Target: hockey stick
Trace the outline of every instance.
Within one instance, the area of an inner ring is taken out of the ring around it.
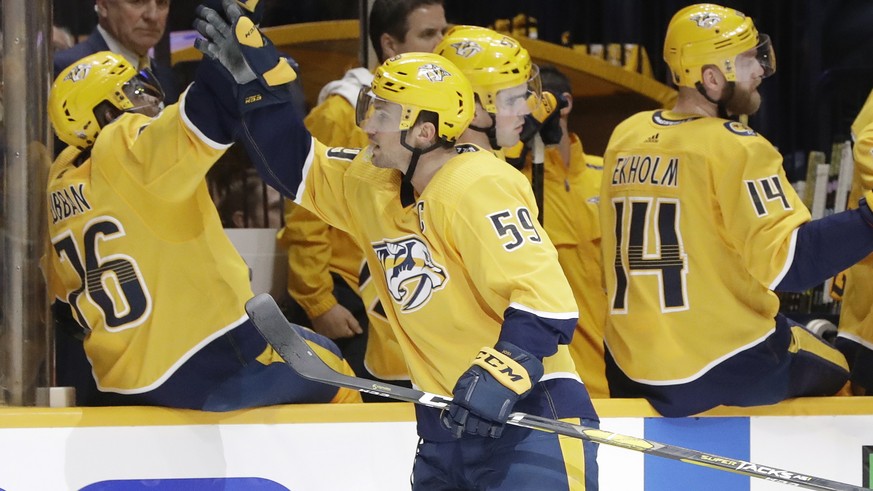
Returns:
[[[680,447],[542,417],[517,412],[511,414],[507,423],[512,425],[559,434],[601,444],[619,447],[674,460],[803,488],[824,491],[864,491],[863,488],[843,483]],[[260,294],[247,302],[246,309],[254,325],[292,369],[304,378],[334,386],[347,388],[384,397],[436,408],[446,408],[451,402],[450,398],[417,390],[345,375],[337,372],[324,363],[313,351],[287,320],[273,299],[267,294]]]
[[[540,134],[536,133],[532,140],[532,145],[533,149],[532,154],[531,179],[531,184],[538,210],[537,220],[541,226],[544,222],[544,144]]]

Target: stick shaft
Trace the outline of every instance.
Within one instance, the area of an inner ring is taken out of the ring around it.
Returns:
[[[520,412],[510,414],[507,424],[546,432],[550,432],[611,446],[623,448],[691,464],[739,474],[793,486],[822,491],[864,491],[864,488],[839,482],[690,449],[643,439]],[[335,371],[320,359],[295,329],[303,329],[288,322],[274,300],[267,294],[261,294],[247,302],[246,309],[255,326],[291,368],[304,378],[331,385],[355,390],[401,401],[414,403],[436,408],[446,408],[451,402],[451,398],[418,390],[346,375]]]

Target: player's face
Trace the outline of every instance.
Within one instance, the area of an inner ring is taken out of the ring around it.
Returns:
[[[756,49],[752,49],[737,56],[735,61],[736,69],[736,83],[732,97],[726,102],[725,107],[730,114],[743,114],[750,115],[756,113],[761,103],[761,97],[757,89],[765,75],[765,71],[758,59]]]
[[[497,111],[495,115],[496,138],[499,146],[506,148],[511,147],[518,143],[525,116],[531,112],[527,101],[529,95],[527,83],[499,91],[495,98],[495,104]]]
[[[123,88],[125,94],[133,105],[128,111],[146,115],[150,117],[156,116],[163,108],[163,101],[164,95],[159,84],[150,70],[144,69],[140,73],[125,84]]]
[[[404,41],[396,44],[396,55],[408,52],[432,52],[442,39],[447,26],[443,5],[437,4],[422,6],[410,12],[407,18],[408,29]]]
[[[361,128],[367,133],[370,143],[368,149],[371,161],[376,167],[385,168],[393,168],[404,171],[409,161],[410,151],[402,146],[400,139],[400,125],[402,108],[397,104],[374,98],[369,108],[366,112],[366,117],[361,123]]]
[[[169,12],[170,0],[97,0],[96,3],[100,25],[104,28],[124,46],[133,51],[138,55],[143,56],[160,40],[165,30],[167,17]]]

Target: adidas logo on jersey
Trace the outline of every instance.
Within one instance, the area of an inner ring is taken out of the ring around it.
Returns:
[[[644,143],[658,143],[659,139],[659,133],[656,133],[645,140],[644,139]]]

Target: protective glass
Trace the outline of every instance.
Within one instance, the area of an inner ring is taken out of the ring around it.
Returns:
[[[534,64],[531,69],[531,74],[527,82],[523,84],[498,91],[495,96],[495,106],[497,110],[497,115],[502,116],[522,116],[537,111],[542,102],[542,85],[538,66]]]
[[[402,107],[398,104],[378,97],[367,87],[363,87],[359,93],[356,105],[356,124],[367,133],[386,132],[399,132],[401,129],[401,123]]]
[[[125,95],[134,106],[126,111],[130,112],[138,112],[149,115],[154,115],[162,109],[165,95],[157,79],[149,68],[145,68],[123,85],[122,89]]]

